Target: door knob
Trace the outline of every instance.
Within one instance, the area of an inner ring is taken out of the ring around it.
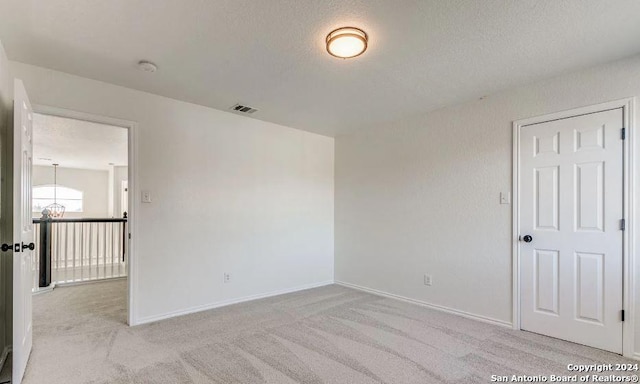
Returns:
[[[526,235],[524,236],[523,236],[522,240],[527,243],[530,243],[533,239],[531,235]]]
[[[33,250],[35,249],[35,245],[32,241],[32,243],[26,244],[22,243],[22,250],[29,249],[29,250]]]
[[[6,252],[12,250],[15,252],[20,252],[20,246],[19,244],[15,244],[15,246],[11,244],[3,244],[0,246],[0,250],[3,252]]]

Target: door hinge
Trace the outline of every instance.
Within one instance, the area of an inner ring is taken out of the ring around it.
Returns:
[[[621,219],[620,222],[620,230],[624,231],[626,228],[626,223],[625,219]]]
[[[625,320],[625,310],[621,310],[621,321],[624,322]]]
[[[622,128],[621,131],[621,139],[624,140],[626,139],[626,128]]]

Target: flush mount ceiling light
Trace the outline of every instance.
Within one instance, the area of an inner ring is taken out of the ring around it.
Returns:
[[[326,38],[326,48],[329,54],[335,57],[346,59],[356,57],[364,53],[367,48],[368,42],[368,36],[363,30],[353,27],[342,27],[344,28],[339,28],[329,33]]]
[[[142,71],[152,73],[157,71],[157,67],[154,63],[144,60],[138,62],[138,68]]]

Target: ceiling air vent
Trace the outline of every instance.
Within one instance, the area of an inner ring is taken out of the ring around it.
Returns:
[[[257,109],[245,105],[237,104],[233,106],[230,109],[236,112],[242,113],[245,114],[252,114],[255,112],[257,112]]]

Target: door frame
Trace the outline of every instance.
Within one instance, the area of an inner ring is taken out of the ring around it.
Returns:
[[[137,254],[138,214],[139,210],[138,199],[133,198],[137,196],[138,180],[138,125],[136,122],[109,117],[87,113],[56,107],[34,104],[33,107],[34,113],[43,114],[110,125],[128,129],[128,189],[130,193],[128,195],[128,231],[129,239],[126,250],[128,252],[127,273],[127,322],[130,327],[138,324],[138,317],[136,311],[136,302],[138,282],[138,259]]]
[[[634,159],[635,136],[634,132],[634,115],[635,97],[632,97],[613,101],[514,121],[512,125],[513,131],[512,210],[512,286],[513,292],[512,323],[515,330],[521,330],[520,249],[519,235],[520,231],[520,132],[522,127],[527,125],[568,118],[576,116],[608,110],[622,108],[623,112],[623,122],[627,138],[623,141],[623,170],[624,184],[623,211],[626,227],[623,233],[623,308],[625,312],[625,320],[623,324],[623,356],[631,358],[640,359],[640,354],[634,354],[634,309],[635,291],[634,272],[635,222],[635,202],[633,178],[635,170]]]

